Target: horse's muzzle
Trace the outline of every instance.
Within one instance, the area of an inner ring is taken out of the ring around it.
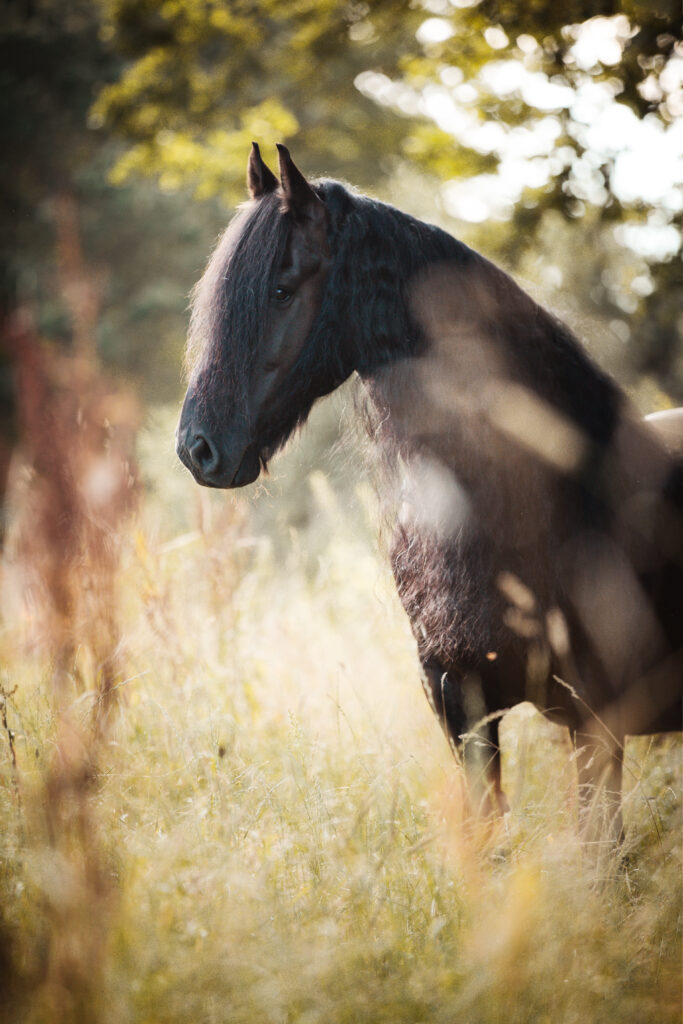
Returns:
[[[181,461],[190,471],[197,482],[202,485],[217,488],[234,488],[244,486],[256,480],[260,472],[260,461],[257,446],[253,444],[236,446],[230,451],[223,450],[207,432],[193,429],[183,429],[179,426],[176,436],[176,451]]]

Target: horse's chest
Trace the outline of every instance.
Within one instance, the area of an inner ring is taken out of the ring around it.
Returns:
[[[392,567],[399,595],[413,628],[421,659],[435,657],[441,664],[466,665],[476,663],[482,654],[495,648],[500,642],[503,623],[503,604],[496,582],[496,569],[490,551],[473,539],[462,535],[445,539],[403,524],[396,529],[391,550]]]

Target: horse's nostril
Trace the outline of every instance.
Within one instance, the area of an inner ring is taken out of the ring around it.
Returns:
[[[205,473],[213,471],[217,468],[219,461],[219,455],[217,450],[206,435],[196,434],[192,442],[189,447],[189,452],[194,465],[201,471]]]

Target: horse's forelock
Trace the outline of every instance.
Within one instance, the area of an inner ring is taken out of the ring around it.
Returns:
[[[227,403],[239,403],[246,393],[254,355],[262,339],[268,301],[276,273],[283,256],[289,229],[289,218],[279,210],[280,200],[275,193],[244,203],[216,245],[203,275],[192,291],[190,299],[190,320],[185,358],[185,370],[189,379],[200,383],[204,393],[214,379]],[[210,404],[215,406],[216,396],[212,395]]]

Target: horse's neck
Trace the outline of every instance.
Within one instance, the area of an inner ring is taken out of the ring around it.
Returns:
[[[369,378],[370,390],[385,437],[392,439],[410,462],[411,453],[425,452],[445,465],[472,492],[485,494],[504,489],[504,478],[520,473],[520,447],[530,436],[563,428],[565,436],[572,433],[563,413],[554,409],[555,397],[545,397],[553,381],[553,342],[548,326],[538,324],[543,312],[504,274],[478,256],[464,264],[441,263],[429,266],[407,287],[409,318],[417,339],[414,357],[387,363]]]
[[[442,520],[452,506],[453,523],[462,517],[463,497],[468,504],[470,529],[488,534],[500,546],[512,550],[559,539],[585,527],[608,530],[619,508],[642,489],[658,492],[670,469],[670,458],[628,407],[619,389],[589,358],[568,330],[531,300],[505,275],[482,260],[465,267],[432,266],[412,284],[409,297],[411,316],[422,341],[414,356],[387,364],[369,378],[377,440],[390,453],[389,464],[401,455],[413,501],[437,505]]]
[[[407,533],[435,533],[447,541],[467,523],[467,535],[486,535],[497,547],[517,550],[540,544],[549,534],[552,503],[549,499],[550,481],[545,465],[501,431],[491,419],[483,389],[468,389],[452,379],[448,366],[425,357],[394,364],[368,385],[373,407],[374,435],[383,454],[386,477],[383,488]]]
[[[534,303],[509,277],[478,256],[457,265],[431,264],[407,289],[410,319],[419,339],[414,356],[387,363],[367,378],[374,411],[373,422],[378,441],[389,455],[389,465],[399,454],[413,483],[407,490],[432,502],[437,478],[446,502],[453,502],[454,516],[461,514],[463,492],[469,505],[471,528],[487,532],[503,547],[518,548],[533,542],[533,531],[550,536],[570,531],[577,526],[572,517],[581,519],[584,496],[593,494],[612,505],[636,487],[650,456],[637,455],[652,448],[639,425],[623,413],[624,399],[615,384],[595,366],[566,328]],[[622,467],[618,480],[612,472],[615,453]]]

